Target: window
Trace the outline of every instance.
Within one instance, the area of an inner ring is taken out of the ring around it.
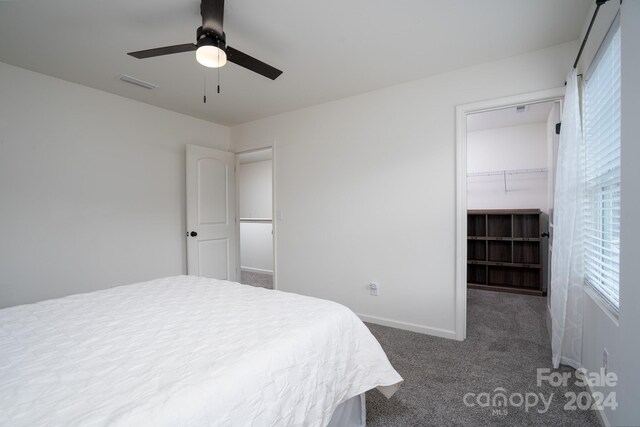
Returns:
[[[587,73],[584,85],[585,194],[584,216],[585,232],[585,282],[595,290],[611,307],[616,314],[619,306],[619,264],[620,242],[620,176],[621,52],[620,27],[616,19]]]

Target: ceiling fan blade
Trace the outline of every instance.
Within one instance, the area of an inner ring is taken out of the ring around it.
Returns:
[[[232,62],[254,72],[262,75],[273,80],[274,80],[282,74],[283,72],[261,61],[231,47],[227,46],[226,51],[228,61]]]
[[[224,6],[224,0],[202,0],[201,3],[202,28],[205,34],[212,32],[222,39],[223,37],[223,28]]]
[[[186,52],[191,51],[195,51],[197,48],[196,44],[190,43],[189,44],[185,44],[169,46],[164,47],[145,50],[133,52],[130,52],[127,54],[136,58],[141,59],[172,54]]]

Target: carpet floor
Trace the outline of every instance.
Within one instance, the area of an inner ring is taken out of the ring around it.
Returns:
[[[241,274],[240,283],[269,289],[273,289],[273,275],[261,273],[245,271],[241,270]]]
[[[393,398],[387,400],[379,391],[373,390],[366,394],[367,427],[416,426],[573,426],[587,427],[601,425],[594,410],[565,410],[568,400],[564,393],[580,393],[586,389],[576,386],[573,374],[566,386],[553,387],[547,382],[537,385],[537,368],[552,368],[550,344],[546,326],[546,298],[475,290],[468,290],[467,339],[462,342],[405,331],[372,324],[366,324],[382,346],[394,367],[405,380]],[[509,398],[514,392],[526,397],[527,393],[542,393],[546,402],[553,393],[547,412],[542,401],[535,407],[518,406],[519,397],[512,398],[515,405],[498,407],[480,406],[473,397],[468,397],[466,402],[475,403],[473,407],[467,406],[463,399],[467,393],[494,395],[494,390],[501,387]],[[560,372],[574,373],[573,369],[561,365]]]

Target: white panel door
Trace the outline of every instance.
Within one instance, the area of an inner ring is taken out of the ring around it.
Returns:
[[[187,260],[188,274],[233,281],[237,281],[236,253],[235,170],[235,157],[233,153],[194,145],[187,145],[186,151],[187,221]]]

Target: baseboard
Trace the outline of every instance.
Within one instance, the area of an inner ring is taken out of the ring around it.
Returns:
[[[597,411],[596,412],[601,425],[604,427],[611,427],[611,425],[609,421],[603,408],[599,408],[595,410]],[[588,383],[587,382],[587,387],[592,397],[593,395],[594,391],[590,384]]]
[[[273,275],[273,271],[272,270],[268,270],[256,268],[247,267],[241,266],[241,271],[251,272],[258,273]]]
[[[395,328],[444,338],[452,339],[456,340],[456,335],[455,331],[445,330],[446,329],[435,328],[389,319],[356,313],[362,321]]]
[[[547,300],[546,308],[547,306],[546,319],[546,323],[548,334],[549,341],[549,345],[551,346],[552,334],[552,321],[551,310]]]

